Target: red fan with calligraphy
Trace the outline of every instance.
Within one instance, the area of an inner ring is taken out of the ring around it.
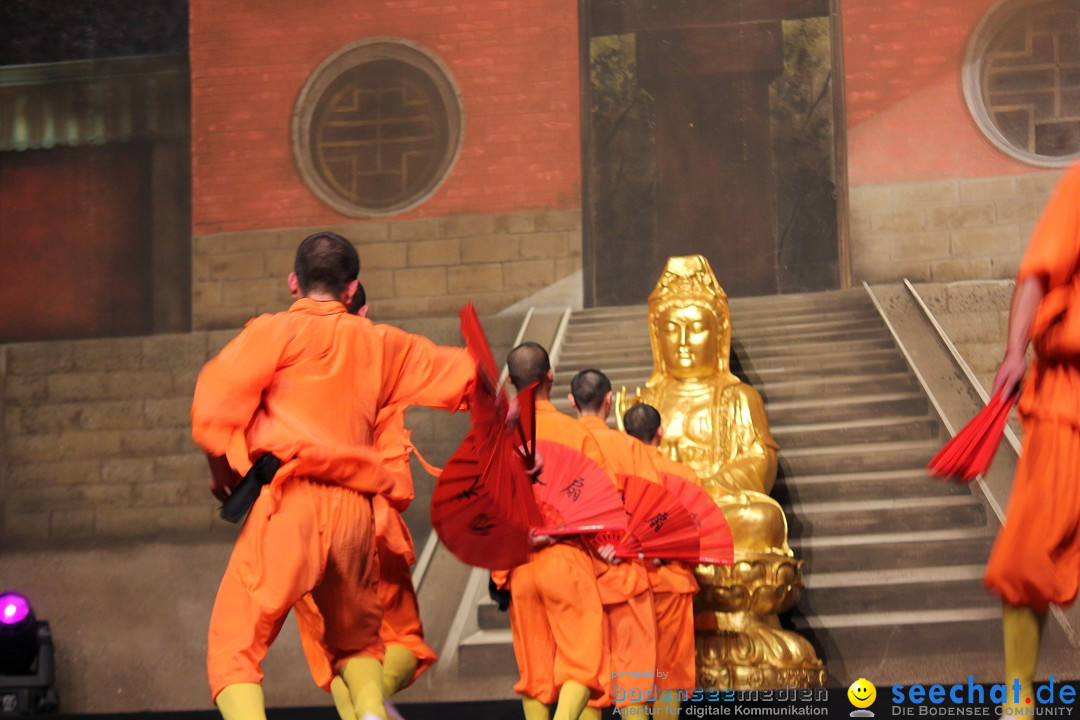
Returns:
[[[439,476],[432,498],[432,524],[444,545],[463,562],[480,567],[506,569],[525,562],[530,551],[529,529],[542,524],[543,520],[533,496],[532,480],[525,470],[534,464],[534,449],[526,440],[535,427],[534,387],[527,388],[518,395],[515,414],[511,412],[505,393],[497,386],[493,360],[481,327],[470,304],[462,310],[462,332],[477,363],[481,381],[476,384],[471,400],[471,429]]]
[[[732,564],[734,560],[734,548],[731,530],[723,513],[709,495],[699,486],[676,475],[661,473],[661,479],[664,487],[687,509],[699,532],[700,552],[697,562],[713,564]]]
[[[1016,394],[1005,396],[1000,392],[993,397],[985,408],[981,411],[944,446],[926,466],[933,475],[968,483],[988,469],[1003,435],[1009,412],[1016,399]]]
[[[542,470],[533,485],[534,496],[543,518],[543,526],[537,528],[536,533],[550,535],[565,535],[613,530],[621,532],[626,526],[627,518],[622,501],[609,475],[603,468],[581,453],[567,446],[555,442],[540,440],[535,444],[542,463]]]
[[[626,476],[624,488],[624,500],[626,509],[630,516],[625,533],[615,545],[616,556],[626,558],[651,558],[697,562],[701,554],[700,535],[696,524],[688,511],[671,492],[662,485],[635,476]]]

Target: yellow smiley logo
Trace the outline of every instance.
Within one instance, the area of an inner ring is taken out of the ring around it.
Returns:
[[[864,678],[860,678],[851,685],[848,690],[848,698],[852,705],[858,708],[866,708],[873,704],[876,698],[876,689],[874,685]]]

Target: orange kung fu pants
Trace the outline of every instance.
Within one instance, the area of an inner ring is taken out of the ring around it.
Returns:
[[[556,700],[560,689],[567,681],[575,681],[588,688],[595,698],[600,695],[605,684],[601,678],[605,637],[603,613],[591,558],[581,548],[569,542],[561,542],[536,552],[530,561],[514,569],[510,576],[511,601],[510,616],[514,647],[520,678],[514,689],[520,694],[550,704]]]
[[[665,677],[657,677],[656,683],[660,691],[658,698],[663,699],[663,690],[686,692],[687,696],[676,696],[672,699],[684,700],[696,686],[696,656],[693,608],[693,593],[654,592],[653,599],[656,610],[657,670],[666,673]]]
[[[288,477],[264,489],[252,509],[237,540],[219,588],[210,621],[207,664],[213,698],[226,686],[237,683],[260,683],[263,677],[261,663],[291,608],[309,592],[325,623],[321,641],[335,668],[350,657],[367,656],[383,659],[383,645],[379,637],[381,611],[375,594],[379,573],[370,498],[345,487]]]
[[[388,550],[380,543],[378,549],[380,565],[380,577],[377,596],[384,612],[379,633],[385,645],[395,644],[406,648],[417,658],[418,664],[412,676],[401,688],[408,687],[438,659],[435,651],[425,643],[417,599],[408,563],[405,558]]]
[[[603,605],[606,627],[606,638],[603,668],[604,694],[601,698],[589,701],[588,707],[604,708],[611,704],[621,708],[633,705],[647,704],[655,699],[654,675],[657,668],[657,626],[652,593],[647,590],[621,602]]]
[[[1080,429],[1073,423],[1032,418],[1024,422],[1023,446],[1008,504],[1005,523],[992,549],[984,581],[986,588],[997,594],[1009,605],[1046,610],[1050,604],[1068,605],[1076,598],[1080,579]]]

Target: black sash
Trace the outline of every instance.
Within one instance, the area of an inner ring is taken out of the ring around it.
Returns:
[[[270,483],[281,465],[281,461],[274,455],[267,453],[257,459],[246,475],[234,489],[221,508],[220,515],[226,521],[236,523],[242,520],[256,501],[261,491],[262,487]]]

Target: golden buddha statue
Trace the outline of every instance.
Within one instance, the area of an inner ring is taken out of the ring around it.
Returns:
[[[698,681],[702,687],[754,689],[821,686],[826,674],[811,645],[799,635],[780,629],[776,614],[794,606],[801,588],[801,562],[796,560],[787,543],[787,522],[781,506],[768,495],[776,478],[778,446],[772,438],[760,394],[730,372],[731,321],[727,298],[704,256],[671,257],[649,299],[649,326],[654,368],[645,388],[628,398],[624,388],[615,399],[618,423],[629,405],[643,401],[657,408],[664,422],[661,452],[694,469],[728,521],[734,538],[735,562],[732,566],[700,565],[696,570],[702,589],[695,603],[698,652]]]

